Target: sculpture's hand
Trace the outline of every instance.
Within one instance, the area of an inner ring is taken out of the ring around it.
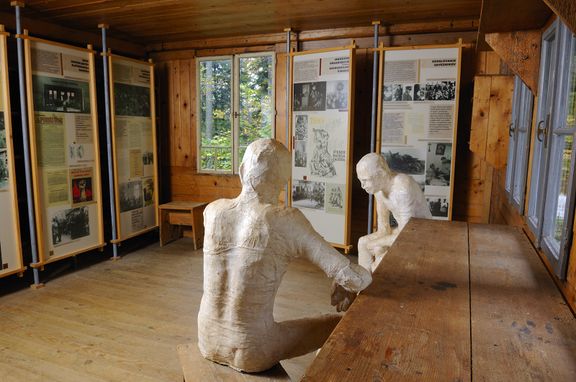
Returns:
[[[347,311],[351,304],[355,299],[357,295],[355,292],[351,292],[346,290],[340,285],[335,282],[333,282],[331,290],[331,305],[336,306],[337,312],[343,312]]]

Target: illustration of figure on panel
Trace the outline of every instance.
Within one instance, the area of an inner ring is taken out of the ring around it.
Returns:
[[[330,314],[275,323],[273,313],[275,296],[288,265],[295,258],[304,257],[319,267],[333,280],[332,304],[340,311],[345,311],[358,293],[371,283],[371,274],[339,253],[316,232],[299,209],[278,205],[278,196],[290,178],[290,153],[278,142],[272,139],[259,139],[248,146],[240,166],[241,194],[235,199],[221,199],[209,204],[204,213],[205,232],[204,245],[204,291],[198,317],[198,343],[201,354],[208,359],[245,372],[257,372],[271,368],[281,360],[302,355],[317,349],[323,344],[342,316]]]
[[[371,234],[361,237],[358,243],[359,259],[359,264],[372,273],[404,227],[412,217],[431,219],[432,216],[421,188],[411,176],[391,171],[383,157],[376,153],[371,153],[364,156],[358,163],[356,167],[358,177],[364,190],[375,197],[378,218],[377,231]],[[390,212],[399,225],[393,229],[390,224]]]

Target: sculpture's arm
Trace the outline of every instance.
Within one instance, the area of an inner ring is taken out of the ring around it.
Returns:
[[[378,231],[382,234],[391,234],[390,219],[390,212],[385,206],[383,202],[379,196],[375,195],[376,206],[377,214],[377,219]]]

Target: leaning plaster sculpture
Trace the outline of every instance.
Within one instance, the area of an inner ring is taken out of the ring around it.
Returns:
[[[271,368],[281,360],[306,354],[322,346],[341,316],[332,314],[281,322],[274,322],[273,310],[276,293],[289,263],[295,258],[304,257],[319,267],[330,277],[334,279],[332,301],[339,311],[346,310],[356,294],[371,283],[370,274],[334,249],[317,233],[299,210],[278,205],[279,194],[290,177],[291,158],[289,152],[276,140],[260,139],[248,146],[240,168],[242,191],[236,199],[222,199],[209,204],[204,213],[205,232],[204,245],[204,291],[198,317],[198,343],[201,354],[206,358],[244,372],[257,372]]]
[[[364,190],[370,194],[374,194],[377,211],[377,231],[360,238],[358,244],[359,258],[358,263],[372,273],[411,217],[432,219],[430,210],[420,187],[410,175],[396,173],[390,170],[385,160],[380,154],[371,153],[364,156],[358,163],[356,167],[358,177]],[[390,227],[390,211],[398,223],[398,227],[394,228]]]

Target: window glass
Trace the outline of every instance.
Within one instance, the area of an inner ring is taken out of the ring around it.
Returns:
[[[200,61],[199,84],[199,102],[200,112],[199,116],[201,137],[200,148],[200,170],[232,171],[232,136],[231,113],[231,81],[232,59],[222,59],[220,60],[208,60]]]

